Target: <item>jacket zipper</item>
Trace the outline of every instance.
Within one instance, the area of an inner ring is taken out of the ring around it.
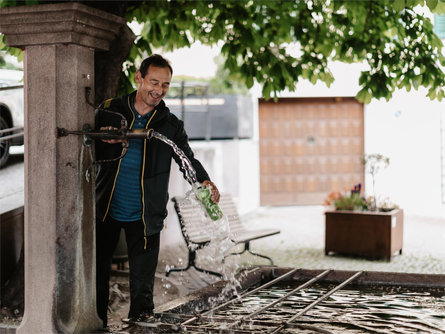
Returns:
[[[144,176],[145,168],[146,152],[147,140],[144,140],[144,148],[142,161],[143,161],[141,173],[141,192],[142,212],[142,219],[144,226],[144,237],[145,241],[144,245],[144,249],[146,249],[147,243],[146,226],[145,215],[144,186],[143,178]],[[155,109],[152,114],[146,125],[145,129],[148,129],[149,125],[151,122],[157,111],[156,109]]]
[[[115,175],[112,189],[108,203],[106,211],[102,220],[104,222],[108,214],[110,208],[111,202],[114,192],[118,174],[119,174],[121,162],[122,162],[122,157],[119,161],[118,167]],[[133,115],[132,121],[130,125],[130,129],[131,129],[134,123],[135,117],[133,111],[132,113],[132,117]],[[131,111],[130,101],[130,97],[128,97],[128,103]],[[121,152],[121,154],[122,154],[125,148],[123,148]]]

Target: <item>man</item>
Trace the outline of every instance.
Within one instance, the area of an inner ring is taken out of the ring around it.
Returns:
[[[159,251],[160,232],[163,227],[163,222],[167,215],[168,187],[171,161],[173,157],[181,167],[180,162],[170,146],[159,140],[129,139],[126,155],[117,161],[101,164],[96,177],[96,236],[97,270],[97,311],[106,328],[107,324],[107,310],[109,299],[109,283],[111,259],[119,238],[121,229],[124,229],[128,250],[130,277],[130,306],[129,315],[130,321],[142,321],[153,314],[153,286]],[[102,104],[100,108],[119,113],[125,117],[130,129],[153,129],[173,141],[185,154],[190,160],[196,172],[198,181],[211,188],[213,201],[218,204],[219,192],[198,160],[194,158],[182,122],[170,112],[162,99],[168,91],[172,75],[172,68],[168,61],[159,55],[152,55],[143,61],[135,76],[137,91],[125,96],[108,100]],[[119,140],[96,141],[96,160],[112,159],[120,156],[125,145]],[[120,128],[120,118],[114,114],[96,110],[96,128]]]

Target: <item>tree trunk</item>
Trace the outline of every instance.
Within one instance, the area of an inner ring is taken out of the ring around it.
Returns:
[[[129,27],[126,24],[120,31],[119,35],[117,37],[112,43],[109,51],[96,51],[95,56],[95,97],[94,104],[97,106],[106,99],[115,97],[117,93],[120,79],[122,72],[122,66],[128,55],[134,42],[135,36]]]

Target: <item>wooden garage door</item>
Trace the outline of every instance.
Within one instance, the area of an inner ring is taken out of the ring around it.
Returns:
[[[355,184],[364,182],[364,170],[360,159],[364,149],[364,132],[363,105],[352,98],[281,98],[277,102],[260,100],[259,105],[261,200],[261,205],[320,205],[331,191],[349,189]]]

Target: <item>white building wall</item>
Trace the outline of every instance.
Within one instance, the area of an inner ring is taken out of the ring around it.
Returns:
[[[442,202],[441,147],[441,113],[444,109],[444,103],[428,100],[425,89],[417,91],[398,91],[390,101],[374,101],[365,107],[365,153],[381,153],[391,159],[389,168],[376,176],[376,194],[385,194],[402,207],[408,213],[418,214],[430,216],[445,217],[445,206]],[[369,174],[366,180],[367,189],[372,189]]]
[[[190,143],[196,157],[204,166],[213,182],[216,184],[221,193],[229,193],[233,198],[236,204],[240,215],[257,209],[259,205],[259,145],[256,139],[238,139],[232,140],[192,141]],[[161,235],[161,244],[164,245],[180,242],[182,239],[177,217],[171,200],[167,207],[169,214],[166,220],[166,226]],[[184,196],[187,192],[191,190],[191,186],[186,182],[178,168],[177,164],[173,160],[169,189],[170,198],[177,196]]]
[[[441,142],[441,131],[445,134],[445,129],[441,129],[441,112],[445,118],[445,102],[432,101],[426,96],[427,92],[425,89],[407,91],[401,89],[395,93],[390,101],[373,99],[369,104],[364,106],[365,154],[380,153],[390,158],[390,165],[388,169],[378,174],[376,178],[376,195],[384,198],[388,197],[408,213],[441,218],[445,218],[445,205],[442,201],[443,196],[442,191],[443,178],[442,173],[444,159],[441,155],[444,151]],[[330,68],[336,80],[329,89],[323,82],[313,85],[307,81],[300,81],[295,92],[283,92],[278,97],[344,97],[355,96],[359,89],[358,80],[361,70],[365,69],[365,65],[359,64],[331,63]],[[370,175],[366,173],[365,182],[365,188],[368,195],[373,195],[372,182]],[[261,98],[261,90],[259,86],[255,86],[253,90],[255,99]],[[258,108],[257,103],[254,107],[254,114],[258,115]]]

